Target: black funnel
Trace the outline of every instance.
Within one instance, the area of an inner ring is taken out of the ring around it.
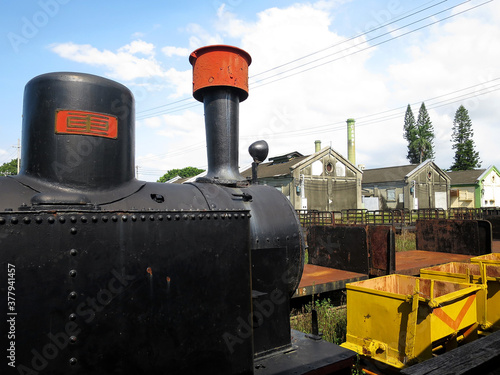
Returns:
[[[23,115],[22,159],[19,178],[27,177],[66,188],[91,191],[114,188],[135,179],[134,140],[134,100],[131,92],[125,86],[107,79],[89,74],[61,72],[41,75],[31,79],[25,87]]]
[[[247,185],[248,183],[244,177],[240,175],[238,162],[239,126],[239,103],[248,97],[248,66],[252,60],[244,50],[229,46],[209,46],[198,49],[191,54],[190,61],[193,66],[193,96],[204,103],[207,147],[208,170],[206,176],[197,179],[198,182],[207,182],[233,186]]]

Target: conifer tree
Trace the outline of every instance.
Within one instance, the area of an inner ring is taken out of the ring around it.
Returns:
[[[411,164],[417,164],[419,161],[419,151],[411,144],[415,145],[415,138],[416,134],[415,130],[416,126],[415,120],[410,104],[408,104],[407,109],[405,114],[404,125],[404,137],[408,143],[408,147],[407,158]]]
[[[454,162],[450,168],[452,171],[465,170],[470,170],[481,166],[478,152],[475,149],[473,138],[472,122],[471,121],[468,112],[462,104],[456,111],[453,126],[452,138],[451,140],[453,143],[452,147],[455,151]]]
[[[421,163],[426,160],[430,159],[434,159],[434,148],[433,141],[435,136],[433,126],[426,108],[424,103],[422,103],[419,112],[416,125],[411,136],[412,137],[412,141],[409,147],[418,151],[418,162]]]

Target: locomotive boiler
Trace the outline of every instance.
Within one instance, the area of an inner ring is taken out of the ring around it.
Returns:
[[[189,58],[193,68],[193,96],[204,104],[208,163],[207,175],[194,182],[178,185],[138,181],[134,175],[134,100],[130,91],[119,83],[89,74],[63,72],[40,75],[27,83],[24,95],[21,168],[19,175],[0,177],[0,242],[2,313],[7,322],[1,325],[3,342],[7,344],[7,365],[1,373],[25,374],[253,374],[255,358],[290,349],[289,303],[301,277],[304,259],[304,243],[295,211],[286,198],[274,188],[253,184],[240,175],[238,169],[238,108],[248,95],[248,67],[252,58],[244,51],[230,46],[208,46],[194,51]],[[267,149],[262,141],[249,148],[256,164],[266,158]]]

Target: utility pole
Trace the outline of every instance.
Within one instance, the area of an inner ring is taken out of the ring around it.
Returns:
[[[136,179],[139,179],[139,167],[140,166],[136,165]]]
[[[17,148],[17,174],[19,174],[20,170],[20,161],[21,149],[20,140],[18,137],[18,142],[17,146],[12,146],[13,148]]]
[[[20,140],[18,137],[17,154],[17,174],[19,174],[20,170],[20,161],[21,149]]]

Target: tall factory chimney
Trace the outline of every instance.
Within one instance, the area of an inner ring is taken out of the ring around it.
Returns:
[[[320,140],[316,140],[315,143],[315,153],[319,152],[321,149],[321,142]]]
[[[348,137],[347,135],[348,145],[348,159],[352,164],[356,165],[355,150],[355,120],[351,118],[347,120],[347,131]]]

